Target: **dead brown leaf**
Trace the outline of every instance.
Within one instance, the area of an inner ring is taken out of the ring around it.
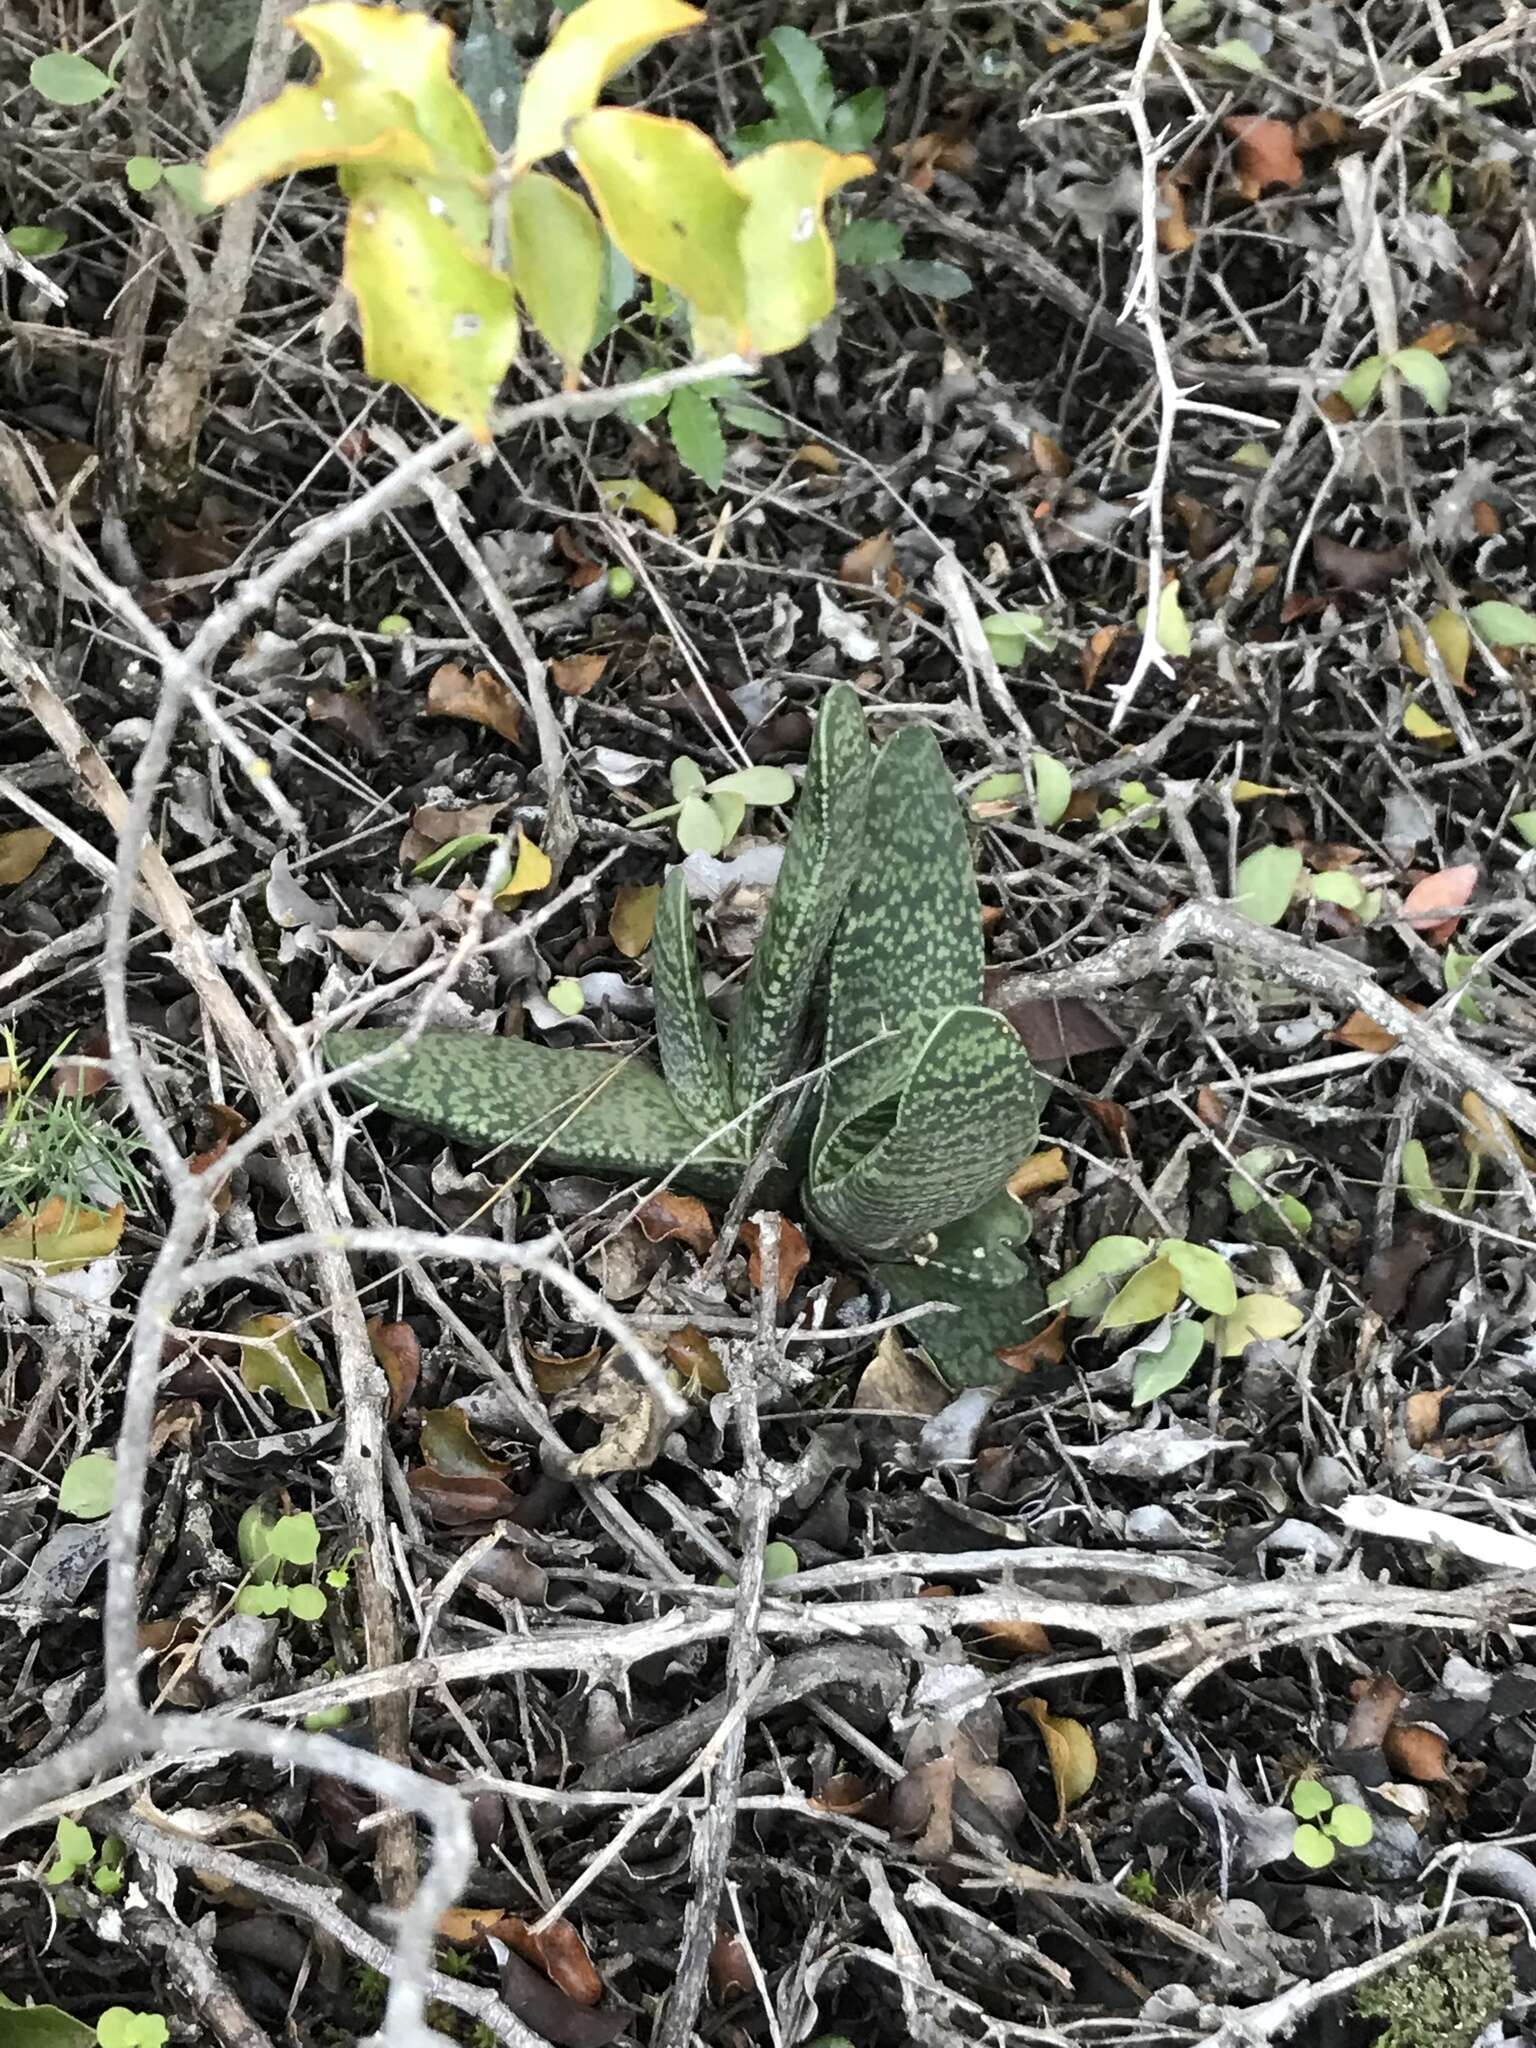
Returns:
[[[882,588],[894,562],[894,545],[889,528],[859,542],[844,554],[839,567],[839,580],[845,584],[863,588]]]
[[[611,658],[610,654],[591,651],[551,660],[550,672],[559,690],[568,696],[582,697],[590,693],[607,669]]]
[[[946,170],[965,177],[977,163],[977,150],[973,143],[950,134],[935,131],[921,134],[894,146],[894,153],[901,162],[903,181],[919,192],[925,193],[931,190],[937,170]]]
[[[1383,549],[1372,549],[1351,545],[1325,533],[1318,533],[1313,540],[1313,560],[1327,589],[1357,594],[1379,591],[1404,574],[1411,564],[1410,549],[1402,543]]]
[[[425,1465],[413,1468],[408,1475],[408,1486],[413,1499],[439,1526],[464,1527],[509,1516],[517,1504],[517,1496],[499,1479],[487,1476],[452,1476]]]
[[[1440,1434],[1441,1412],[1446,1389],[1425,1389],[1409,1394],[1404,1403],[1404,1425],[1410,1446],[1415,1449],[1422,1449]]]
[[[413,1328],[406,1322],[386,1322],[381,1316],[368,1319],[367,1329],[374,1357],[385,1373],[390,1388],[389,1421],[397,1420],[407,1405],[419,1379],[420,1347]]]
[[[979,1624],[980,1632],[989,1645],[1013,1657],[1022,1657],[1048,1654],[1051,1646],[1047,1633],[1039,1624],[1031,1621],[1001,1620]]]
[[[417,808],[401,841],[398,857],[401,866],[413,867],[429,854],[457,837],[488,833],[494,830],[496,820],[506,807],[505,799],[464,807],[427,805]]]
[[[561,1918],[541,1932],[518,1915],[505,1915],[492,1931],[526,1960],[542,1970],[558,1988],[577,2004],[589,2008],[598,2005],[604,1988],[578,1932],[570,1922]]]
[[[812,468],[825,475],[834,477],[840,474],[841,460],[834,452],[820,443],[810,442],[798,446],[791,458],[792,463]]]
[[[933,1416],[946,1406],[950,1395],[934,1371],[907,1352],[894,1328],[883,1331],[874,1359],[866,1366],[854,1390],[853,1408],[919,1416]]]
[[[1157,238],[1159,248],[1165,253],[1183,253],[1195,246],[1197,237],[1188,224],[1182,185],[1172,175],[1164,175],[1158,179]]]
[[[1336,1030],[1329,1034],[1331,1039],[1360,1051],[1376,1054],[1384,1054],[1396,1049],[1400,1040],[1360,1010],[1352,1012]]]
[[[1098,628],[1090,635],[1081,655],[1081,666],[1084,689],[1092,689],[1105,659],[1117,640],[1128,630],[1124,625],[1106,625]]]
[[[1097,1773],[1097,1754],[1091,1735],[1085,1725],[1073,1718],[1054,1715],[1045,1699],[1024,1697],[1018,1704],[1035,1723],[1045,1746],[1057,1795],[1059,1812],[1058,1827],[1064,1827],[1070,1807],[1082,1799],[1092,1787]]]
[[[1056,439],[1038,430],[1031,430],[1029,444],[1031,457],[1038,471],[1045,476],[1064,479],[1070,475],[1073,467],[1072,461]]]
[[[1083,1105],[1113,1144],[1123,1150],[1127,1150],[1134,1134],[1134,1121],[1122,1105],[1108,1099],[1086,1098]]]
[[[715,1226],[704,1204],[695,1197],[665,1190],[648,1199],[637,1212],[637,1220],[644,1235],[653,1244],[677,1240],[685,1243],[701,1259],[706,1256],[714,1241]]]
[[[1288,121],[1253,115],[1228,115],[1223,124],[1228,135],[1234,139],[1239,189],[1246,200],[1256,201],[1266,189],[1277,184],[1294,189],[1304,181],[1305,170],[1297,150],[1295,129]]]
[[[1346,116],[1334,108],[1319,108],[1311,111],[1301,117],[1295,128],[1296,147],[1303,152],[1317,148],[1337,145],[1345,140],[1351,129]]]
[[[777,1298],[782,1303],[792,1291],[798,1277],[810,1258],[810,1247],[804,1234],[792,1220],[781,1216],[779,1228]],[[749,1248],[749,1279],[754,1287],[761,1288],[764,1279],[761,1255],[761,1231],[757,1222],[748,1220],[741,1227],[741,1236]]]
[[[1037,1333],[1020,1344],[1000,1349],[995,1354],[1001,1363],[1011,1370],[1027,1375],[1040,1368],[1059,1365],[1065,1356],[1067,1311],[1064,1307]]]
[[[598,1365],[602,1354],[599,1346],[573,1359],[542,1353],[530,1345],[527,1354],[534,1382],[540,1393],[548,1397],[564,1394],[577,1386],[591,1374]]]
[[[1446,1764],[1448,1744],[1445,1736],[1437,1729],[1428,1726],[1398,1721],[1386,1733],[1382,1742],[1383,1754],[1396,1772],[1418,1783],[1442,1783],[1451,1779]]]
[[[572,566],[567,579],[568,587],[574,591],[586,588],[606,575],[606,569],[588,554],[579,538],[563,523],[556,528],[553,537],[557,549]]]
[[[1410,890],[1403,904],[1403,919],[1418,929],[1429,944],[1443,947],[1453,937],[1460,923],[1459,915],[1443,916],[1446,911],[1460,912],[1471,896],[1480,876],[1480,867],[1474,863],[1466,863],[1438,871],[1423,878]]]
[[[515,746],[521,740],[522,712],[505,681],[488,669],[480,669],[470,675],[453,663],[444,663],[433,673],[428,685],[426,708],[428,716],[452,718],[477,723],[494,731]]]
[[[1227,1106],[1217,1091],[1208,1085],[1202,1085],[1197,1092],[1195,1107],[1198,1119],[1209,1128],[1220,1129],[1226,1124],[1228,1117]]]
[[[423,1456],[435,1473],[449,1477],[501,1478],[510,1468],[509,1463],[491,1457],[474,1436],[467,1417],[461,1408],[452,1405],[427,1411],[421,1418],[420,1445]]]
[[[708,1337],[693,1324],[667,1334],[665,1352],[669,1365],[686,1380],[695,1381],[706,1392],[713,1395],[728,1391],[730,1378]]]
[[[1347,1752],[1379,1749],[1406,1694],[1397,1681],[1388,1674],[1381,1674],[1358,1682],[1350,1688],[1354,1703],[1341,1747]]]

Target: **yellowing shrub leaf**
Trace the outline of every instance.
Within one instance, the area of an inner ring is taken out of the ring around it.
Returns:
[[[434,411],[471,429],[481,443],[490,441],[489,412],[504,376],[517,353],[519,332],[514,289],[432,206],[430,196],[401,177],[371,176],[352,206],[346,234],[344,276],[357,301],[363,334],[365,368],[372,378],[399,383]]]
[[[1240,1356],[1248,1344],[1263,1339],[1279,1339],[1293,1334],[1306,1321],[1303,1311],[1277,1296],[1254,1294],[1240,1297],[1233,1312],[1213,1318],[1209,1330],[1219,1355],[1225,1358]]]
[[[1229,1314],[1236,1307],[1238,1298],[1231,1268],[1226,1259],[1208,1248],[1181,1240],[1168,1240],[1161,1248],[1161,1255],[1175,1270],[1183,1290],[1196,1305],[1214,1314]]]
[[[514,179],[509,193],[509,226],[514,281],[530,319],[561,360],[570,382],[596,331],[604,260],[603,238],[596,219],[578,194],[549,175],[532,171]]]
[[[846,183],[874,172],[874,162],[864,155],[840,155],[811,140],[777,144],[749,157],[735,168],[735,183],[747,195],[748,211],[738,239],[747,293],[747,327],[752,348],[763,354],[795,348],[831,312],[835,297],[835,256],[823,215],[827,198]]]
[[[536,843],[531,840],[519,825],[518,832],[518,848],[512,874],[498,894],[498,901],[538,892],[548,886],[552,878],[552,865],[549,858]]]
[[[332,1412],[320,1363],[306,1353],[285,1316],[271,1312],[247,1320],[235,1334],[241,1342],[241,1379],[247,1390],[272,1390],[289,1406],[320,1417]]]
[[[669,536],[674,535],[677,529],[677,518],[675,509],[669,500],[632,476],[601,481],[597,486],[599,494],[611,509],[630,509],[636,511],[659,531]]]
[[[566,147],[568,125],[593,110],[604,84],[658,42],[703,24],[705,14],[679,0],[585,0],[585,4],[568,13],[526,79],[521,99],[514,169],[519,170]]]
[[[1257,850],[1239,864],[1236,876],[1237,891],[1236,906],[1240,913],[1259,925],[1272,926],[1279,924],[1286,913],[1303,868],[1303,857],[1299,849],[1288,847],[1270,846]]]
[[[713,141],[689,123],[625,109],[607,108],[585,115],[570,130],[570,148],[610,237],[636,269],[657,278],[688,300],[696,315],[696,339],[703,348],[747,344],[747,291],[739,242],[749,203]],[[595,0],[571,18],[578,21]]]
[[[1155,1321],[1171,1311],[1179,1299],[1181,1286],[1178,1270],[1167,1257],[1158,1257],[1133,1274],[1105,1308],[1099,1322],[1101,1331],[1129,1328],[1141,1323]]]
[[[70,1205],[60,1196],[50,1197],[35,1214],[15,1217],[0,1232],[0,1262],[36,1262],[53,1274],[73,1270],[114,1252],[122,1237],[126,1210],[121,1203],[105,1214]]]
[[[39,865],[54,840],[54,834],[44,827],[25,827],[0,834],[0,886],[15,886],[29,878]]]

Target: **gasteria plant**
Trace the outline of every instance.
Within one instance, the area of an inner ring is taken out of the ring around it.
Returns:
[[[207,157],[202,198],[216,205],[298,170],[334,165],[349,204],[344,277],[358,304],[368,374],[400,383],[432,408],[489,439],[489,409],[520,344],[520,306],[563,363],[570,382],[599,330],[608,238],[634,267],[671,288],[685,302],[699,353],[775,353],[796,346],[833,307],[835,258],[822,216],[829,195],[874,168],[869,158],[806,140],[780,141],[734,164],[693,124],[596,102],[606,83],[656,43],[702,25],[706,16],[679,0],[588,0],[567,14],[523,86],[513,147],[498,157],[479,111],[451,74],[452,32],[423,12],[324,0],[291,17],[321,64],[314,83],[291,86],[237,123]],[[537,163],[567,153],[597,207]]]
[[[805,1080],[815,1107],[803,1133],[784,1147],[793,1172],[804,1170],[804,1211],[826,1236],[872,1264],[900,1309],[947,1301],[956,1312],[924,1320],[921,1338],[954,1385],[1000,1378],[997,1349],[1023,1341],[1043,1302],[1023,1246],[1028,1222],[1004,1184],[1035,1142],[1041,1087],[1007,1019],[982,1004],[982,933],[964,821],[937,743],[929,732],[909,728],[872,753],[856,693],[839,684],[826,695],[779,877],[737,1013],[723,1036],[708,1007],[683,874],[674,868],[662,893],[652,955],[661,1073],[637,1058],[557,1049],[472,1034],[431,1032],[348,1081],[359,1092],[408,1120],[487,1146],[513,1146],[563,1170],[673,1179],[712,1195],[732,1194],[783,1097]],[[387,1049],[395,1033],[366,1030],[331,1033],[325,1051],[336,1067]],[[823,1060],[811,1063],[819,970],[830,952]]]

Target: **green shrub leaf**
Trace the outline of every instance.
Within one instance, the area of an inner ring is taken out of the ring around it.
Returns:
[[[1160,1256],[1143,1266],[1121,1288],[1101,1314],[1098,1327],[1102,1330],[1130,1328],[1140,1323],[1156,1321],[1171,1312],[1180,1298],[1181,1286],[1178,1271],[1169,1259]]]
[[[97,2035],[93,2028],[53,2005],[19,2005],[0,1992],[0,2014],[4,2014],[3,2033],[7,2048],[97,2048]]]
[[[1181,1240],[1168,1240],[1160,1248],[1161,1256],[1174,1267],[1183,1290],[1195,1304],[1209,1313],[1227,1316],[1236,1308],[1238,1299],[1231,1267],[1221,1255],[1206,1248]]]
[[[684,467],[713,490],[722,483],[726,462],[726,445],[714,403],[694,387],[683,387],[673,393],[667,408],[668,430],[677,454]]]
[[[793,800],[796,785],[793,778],[782,768],[760,765],[732,772],[719,778],[710,785],[712,795],[728,792],[740,795],[747,804],[759,806],[781,806]]]
[[[33,89],[55,105],[74,107],[91,103],[115,89],[112,78],[92,61],[78,54],[56,50],[38,57],[30,64],[29,77]]]
[[[1444,361],[1425,350],[1411,347],[1397,350],[1391,358],[1392,365],[1405,380],[1422,395],[1430,409],[1439,416],[1447,410],[1450,392],[1450,376]]]
[[[1073,1317],[1097,1318],[1114,1295],[1120,1276],[1145,1264],[1152,1254],[1149,1242],[1134,1236],[1110,1235],[1095,1241],[1083,1258],[1058,1277],[1047,1290],[1048,1303],[1054,1308],[1065,1306]]]
[[[819,46],[800,29],[784,25],[771,32],[759,47],[763,62],[762,92],[778,118],[773,129],[777,140],[829,141],[828,125],[837,99],[831,73]]]
[[[1049,828],[1059,822],[1070,805],[1072,794],[1071,774],[1063,765],[1048,754],[1037,752],[1032,757],[1032,768],[1036,801],[1042,826]]]
[[[1236,876],[1236,907],[1241,914],[1260,925],[1273,926],[1279,924],[1285,915],[1302,873],[1304,856],[1297,848],[1270,846],[1256,851],[1239,864]]]
[[[512,181],[507,201],[513,279],[531,322],[558,356],[570,380],[595,339],[604,266],[604,236],[591,210],[576,191],[543,172],[527,172]]]
[[[1184,1382],[1197,1360],[1204,1344],[1204,1333],[1200,1325],[1190,1318],[1175,1325],[1164,1345],[1156,1351],[1144,1350],[1136,1354],[1133,1379],[1132,1405],[1144,1405],[1175,1389]]]
[[[1468,614],[1469,621],[1482,640],[1492,647],[1508,646],[1515,647],[1536,644],[1536,616],[1510,603],[1493,600],[1473,606]]]
[[[678,0],[588,0],[569,11],[525,80],[519,112],[515,166],[517,170],[566,148],[569,125],[594,107],[604,85],[658,42],[703,24],[704,14]]]

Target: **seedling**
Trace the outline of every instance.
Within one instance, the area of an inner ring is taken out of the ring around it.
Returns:
[[[1362,1848],[1373,1839],[1374,1827],[1369,1813],[1354,1804],[1335,1802],[1332,1794],[1314,1777],[1301,1777],[1291,1788],[1290,1803],[1299,1821],[1292,1844],[1292,1855],[1312,1869],[1324,1869],[1334,1861],[1339,1848]]]
[[[1140,781],[1132,780],[1119,785],[1116,803],[1102,808],[1098,814],[1098,823],[1103,829],[1112,830],[1124,825],[1151,832],[1161,830],[1162,818],[1146,785]]]
[[[1375,398],[1387,371],[1391,369],[1417,390],[1436,415],[1446,412],[1450,390],[1450,373],[1441,359],[1423,349],[1409,347],[1396,350],[1389,355],[1373,354],[1358,363],[1338,387],[1337,394],[1356,415],[1363,414]]]
[[[52,1887],[72,1882],[87,1873],[93,1889],[103,1896],[112,1896],[121,1890],[124,1880],[123,1865],[126,1849],[122,1839],[112,1834],[104,1837],[99,1850],[89,1829],[66,1817],[61,1817],[56,1828],[54,1861],[46,1871],[44,1881]]]
[[[96,2036],[100,2048],[164,2048],[169,2038],[168,2023],[161,2015],[147,2012],[137,2012],[124,2007],[111,2007],[97,2021]]]
[[[247,1570],[247,1579],[236,1595],[235,1610],[242,1614],[266,1617],[286,1612],[303,1621],[316,1622],[324,1617],[329,1603],[325,1591],[313,1582],[284,1583],[282,1576],[285,1569],[313,1567],[318,1554],[319,1534],[314,1517],[307,1513],[289,1514],[271,1520],[259,1502],[242,1516],[238,1532],[239,1555]]]
[[[1157,1348],[1140,1350],[1135,1357],[1133,1404],[1145,1404],[1183,1384],[1207,1341],[1221,1357],[1239,1356],[1251,1341],[1292,1335],[1305,1321],[1302,1311],[1279,1297],[1262,1294],[1238,1295],[1234,1271],[1225,1256],[1177,1238],[1154,1243],[1134,1236],[1108,1236],[1097,1241],[1081,1259],[1047,1288],[1047,1302],[1075,1319],[1095,1318],[1100,1334],[1178,1316]],[[1190,1312],[1193,1308],[1207,1311],[1203,1323]]]
[[[702,852],[718,856],[738,833],[749,805],[782,805],[792,799],[796,785],[786,771],[769,766],[754,766],[708,781],[696,762],[685,756],[673,761],[668,777],[677,802],[634,819],[636,827],[676,819],[677,842],[684,853]]]
[[[68,1088],[57,1096],[45,1090],[46,1079],[65,1056],[70,1040],[63,1041],[34,1071],[29,1071],[11,1033],[0,1034],[0,1063],[13,1078],[13,1084],[0,1101],[0,1214],[34,1215],[56,1198],[68,1212],[80,1211],[109,1192],[136,1208],[146,1199],[146,1186],[134,1160],[144,1144],[136,1135],[124,1133]]]
[[[1064,765],[1042,751],[1031,756],[1031,770],[1036,808],[1041,825],[1049,830],[1065,816],[1072,799],[1072,777]],[[971,813],[979,819],[1006,814],[1016,809],[1025,790],[1025,778],[1021,772],[1006,772],[984,777],[971,793]]]

